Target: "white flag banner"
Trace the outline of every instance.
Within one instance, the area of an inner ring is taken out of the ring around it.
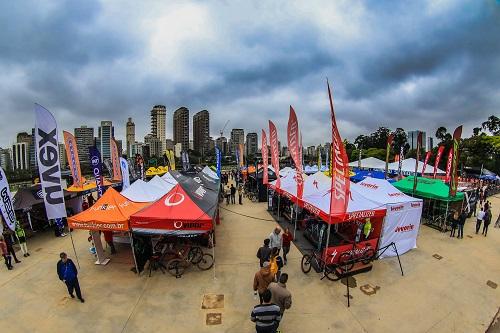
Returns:
[[[130,185],[129,170],[129,166],[127,160],[123,158],[120,158],[120,164],[122,179],[122,191],[129,187]]]
[[[12,198],[8,182],[4,171],[0,166],[0,210],[4,220],[9,228],[14,231],[15,229],[16,221],[15,214],[13,206]],[[0,235],[3,231],[3,225],[0,220]]]
[[[56,122],[54,117],[48,110],[35,103],[35,125],[36,147],[36,152],[39,170],[39,175],[48,219],[54,219],[66,217],[66,214],[63,190],[61,184],[61,174],[59,158],[58,143],[58,131]]]

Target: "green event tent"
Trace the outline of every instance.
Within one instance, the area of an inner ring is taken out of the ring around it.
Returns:
[[[449,196],[449,186],[439,179],[435,179],[422,177],[417,177],[417,187],[415,193],[416,196],[424,198],[446,201],[454,202],[455,201],[462,201],[464,197],[464,194],[460,192],[457,192],[455,197]],[[394,186],[401,191],[409,195],[413,194],[414,176],[410,176],[392,184]]]

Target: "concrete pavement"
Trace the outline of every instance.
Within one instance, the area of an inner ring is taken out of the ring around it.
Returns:
[[[0,326],[4,332],[207,332],[255,332],[249,316],[254,303],[252,288],[253,276],[258,267],[256,251],[275,225],[264,204],[256,204],[246,201],[243,205],[230,205],[221,211],[222,223],[216,229],[217,238],[215,276],[213,270],[200,271],[192,266],[180,280],[156,271],[150,279],[147,275],[138,277],[128,270],[133,266],[130,247],[118,246],[119,254],[106,266],[96,266],[88,250],[87,231],[76,231],[73,235],[81,267],[79,278],[86,303],[82,304],[68,297],[64,284],[57,279],[56,264],[59,252],[64,251],[74,258],[70,237],[56,239],[50,234],[40,234],[29,240],[31,258],[22,258],[13,271],[8,271],[2,263],[0,270]],[[417,248],[401,257],[405,275],[401,276],[396,258],[377,260],[372,271],[355,277],[356,287],[351,289],[351,307],[347,308],[345,295],[346,287],[342,283],[323,280],[315,273],[303,274],[300,269],[301,253],[292,246],[288,264],[283,270],[291,276],[287,287],[293,294],[293,306],[285,313],[281,332],[485,332],[500,305],[500,288],[493,289],[486,284],[488,280],[500,284],[500,231],[491,225],[488,237],[473,234],[474,224],[470,218],[465,227],[465,236],[462,241],[425,226],[421,227]],[[224,294],[224,308],[204,311],[201,306],[205,294]],[[222,313],[222,325],[206,326],[206,313]],[[494,221],[500,212],[500,197],[492,198]],[[376,294],[366,295],[361,289],[376,288]],[[433,254],[442,256],[441,260],[434,259]]]

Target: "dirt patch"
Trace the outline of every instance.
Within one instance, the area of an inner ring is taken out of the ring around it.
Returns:
[[[42,248],[39,248],[35,249],[35,252],[38,252],[42,250]]]
[[[441,260],[443,257],[438,254],[434,254],[433,257],[438,260]]]
[[[360,289],[364,294],[370,296],[376,294],[379,289],[380,291],[380,286],[373,286],[369,284],[367,284],[362,286],[361,285]]]
[[[207,294],[203,296],[202,307],[202,309],[223,309],[224,307],[224,295],[222,294]]]
[[[490,280],[489,279],[486,283],[486,285],[487,285],[493,289],[496,289],[498,286],[498,284]]]
[[[206,316],[206,325],[210,326],[223,324],[222,323],[222,314],[220,313],[208,313]]]
[[[473,237],[474,236],[468,235],[467,236],[467,237],[472,239]]]

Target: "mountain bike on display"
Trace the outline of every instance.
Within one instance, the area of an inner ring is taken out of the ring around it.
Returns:
[[[314,265],[324,272],[324,277],[325,277],[332,281],[336,281],[338,280],[335,274],[336,265],[330,265],[326,263],[322,256],[320,252],[316,250],[312,250],[310,254],[304,254],[301,261],[301,269],[303,273],[308,274],[313,266]]]
[[[352,242],[353,246],[351,250],[346,251],[340,254],[338,264],[344,272],[350,271],[354,267],[355,263],[360,262],[364,264],[368,264],[376,258],[376,254],[375,250],[371,247],[370,243],[364,243],[365,247],[361,247],[357,246],[358,242]]]
[[[184,272],[188,268],[192,265],[196,265],[200,270],[207,270],[211,268],[214,264],[214,260],[212,255],[208,253],[203,253],[201,247],[186,245],[179,250],[175,253],[175,257],[167,262],[166,269],[169,273],[177,278],[181,277]]]

